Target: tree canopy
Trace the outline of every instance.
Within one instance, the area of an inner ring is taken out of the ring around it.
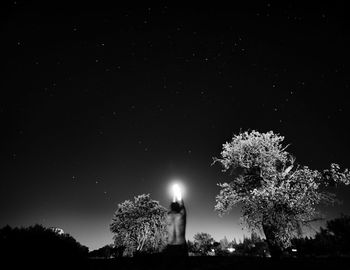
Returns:
[[[213,237],[210,234],[202,232],[200,233],[196,233],[193,238],[194,238],[194,242],[193,242],[196,252],[200,254],[205,255],[210,251],[212,246],[213,246],[214,241]]]
[[[230,182],[219,183],[220,191],[216,198],[215,210],[221,215],[229,212],[235,206],[239,204],[242,208],[242,219],[250,229],[263,231],[268,241],[280,247],[288,247],[292,237],[301,232],[301,226],[307,224],[318,216],[316,206],[321,203],[333,203],[336,195],[328,191],[325,187],[336,186],[341,183],[348,185],[350,181],[350,173],[348,169],[341,171],[338,164],[332,163],[329,169],[321,171],[312,169],[307,166],[296,165],[295,158],[286,150],[288,146],[283,146],[284,137],[271,131],[264,133],[256,131],[247,132],[234,135],[231,141],[224,143],[220,158],[214,158],[213,164],[217,162],[222,165],[222,172],[230,172]]]
[[[31,259],[35,260],[42,259],[42,260],[49,259],[61,260],[70,259],[79,259],[86,258],[88,254],[88,248],[82,245],[71,236],[68,234],[58,234],[52,229],[43,227],[42,225],[37,224],[27,227],[13,228],[9,226],[6,226],[0,229],[0,253],[5,259],[14,258]]]
[[[167,211],[164,207],[160,205],[158,201],[152,200],[149,194],[144,194],[134,197],[134,201],[127,200],[117,206],[118,208],[114,215],[110,228],[111,232],[115,234],[114,238],[115,242],[115,246],[125,246],[127,254],[131,255],[137,252],[156,252],[163,248],[165,244],[167,235],[166,226],[166,215]]]

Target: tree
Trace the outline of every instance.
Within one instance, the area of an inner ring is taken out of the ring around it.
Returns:
[[[194,238],[194,245],[197,252],[198,253],[202,255],[206,255],[211,249],[214,242],[214,240],[210,234],[201,232],[202,233],[196,233],[193,238]]]
[[[336,244],[338,250],[343,254],[350,254],[350,245],[349,247],[350,239],[350,216],[342,214],[340,217],[329,221],[327,221],[327,229],[332,236],[334,237],[334,241]]]
[[[128,254],[132,255],[136,252],[147,252],[151,253],[160,251],[165,246],[167,234],[166,229],[166,216],[167,210],[156,201],[151,199],[149,194],[143,194],[138,196],[134,197],[134,201],[127,200],[118,205],[118,209],[115,213],[110,226],[111,232],[115,234],[114,238],[116,247],[125,247]]]
[[[341,183],[350,184],[350,174],[348,170],[341,172],[339,165],[332,163],[330,168],[323,171],[313,170],[306,166],[296,165],[294,157],[286,151],[287,146],[283,146],[284,137],[271,131],[266,133],[251,131],[234,135],[231,141],[224,143],[220,158],[214,158],[213,164],[217,162],[223,167],[222,172],[230,172],[230,182],[217,184],[222,188],[216,198],[215,210],[221,215],[227,213],[235,206],[239,204],[242,206],[242,220],[252,231],[259,230],[264,232],[272,256],[280,256],[282,249],[290,246],[290,241],[293,236],[301,233],[301,227],[318,218],[316,206],[321,203],[335,203],[335,195],[325,190],[326,187],[336,186]]]
[[[40,260],[51,259],[57,260],[76,259],[82,259],[87,257],[88,253],[88,248],[82,245],[71,236],[68,234],[59,234],[53,231],[52,229],[43,227],[42,225],[36,224],[36,225],[27,227],[13,228],[9,226],[0,229],[0,253],[4,258],[11,259],[18,259],[19,256],[25,259]]]
[[[187,240],[187,246],[189,254],[193,253],[192,254],[198,253],[197,252],[197,250],[195,245],[194,242],[193,242],[189,240]]]

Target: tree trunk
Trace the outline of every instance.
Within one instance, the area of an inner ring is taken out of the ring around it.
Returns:
[[[268,221],[269,222],[263,222],[263,229],[267,242],[270,253],[272,258],[278,259],[281,258],[283,251],[283,247],[282,247],[278,238],[278,228],[272,224]]]

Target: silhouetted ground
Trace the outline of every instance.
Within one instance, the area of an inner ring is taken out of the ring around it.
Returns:
[[[130,270],[139,269],[180,269],[197,270],[202,269],[206,270],[211,269],[267,269],[271,270],[274,269],[283,270],[292,269],[296,270],[307,269],[326,269],[331,270],[346,269],[350,264],[350,258],[308,258],[304,259],[296,258],[287,258],[279,260],[274,260],[270,258],[242,257],[189,257],[186,263],[177,258],[164,258],[157,256],[150,256],[148,257],[129,258],[109,259],[86,259],[73,262],[63,261],[51,261],[45,262],[43,261],[34,263],[34,269],[79,269],[89,270],[96,269],[102,270],[107,269],[113,270],[126,269]],[[24,266],[29,267],[29,265],[24,264]],[[24,270],[29,268],[20,268]]]

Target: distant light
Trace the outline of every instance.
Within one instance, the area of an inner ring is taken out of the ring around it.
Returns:
[[[229,247],[231,248],[227,248],[227,250],[231,253],[235,251],[235,248]]]
[[[211,249],[212,252],[215,252],[215,249]]]
[[[297,252],[297,249],[293,248],[292,251],[293,252]]]

